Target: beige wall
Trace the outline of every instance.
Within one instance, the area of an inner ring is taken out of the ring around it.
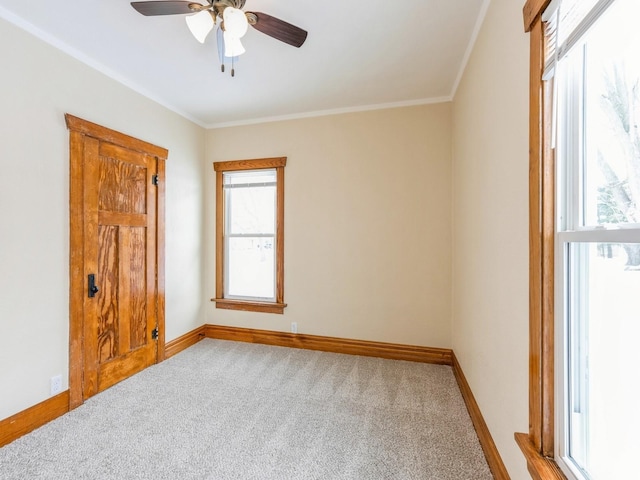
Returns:
[[[528,432],[528,53],[528,38],[522,27],[522,1],[493,0],[490,6],[454,102],[453,111],[453,222],[454,228],[453,297],[453,347],[512,479],[528,479],[524,458],[514,442],[513,432]]]
[[[68,291],[69,233],[68,198],[69,182],[68,135],[63,116],[66,112],[123,132],[169,149],[166,193],[166,335],[169,340],[202,324],[201,258],[202,190],[201,169],[204,153],[204,130],[174,113],[139,95],[10,24],[0,19],[0,42],[3,46],[0,99],[0,420],[50,397],[50,377],[61,373],[65,390],[68,385]]]
[[[212,130],[208,132],[205,171],[207,189],[206,214],[207,277],[206,292],[210,299],[215,293],[214,237],[215,183],[212,161],[288,156],[285,177],[285,302],[289,303],[283,315],[228,311],[207,305],[207,323],[284,331],[289,331],[291,322],[296,321],[300,333],[450,348],[450,266],[451,262],[450,157],[450,103],[321,117]]]
[[[68,135],[62,115],[67,112],[168,148],[166,260],[167,341],[205,323],[287,331],[294,320],[302,333],[440,347],[453,347],[513,479],[529,478],[513,437],[514,431],[527,431],[527,309],[527,104],[528,38],[522,31],[521,2],[493,0],[453,104],[428,105],[210,130],[206,131],[1,20],[0,42],[13,48],[4,50],[0,92],[0,190],[0,420],[49,397],[49,377],[61,373],[67,388],[68,347]],[[212,161],[287,155],[285,222],[285,315],[276,315],[219,310],[209,300],[215,293],[214,179]]]

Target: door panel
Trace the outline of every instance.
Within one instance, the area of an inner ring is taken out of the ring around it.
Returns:
[[[164,326],[164,317],[162,253],[158,249],[164,236],[158,228],[158,221],[164,218],[157,210],[165,190],[154,185],[153,178],[159,171],[163,178],[166,150],[67,115],[67,124],[71,130],[71,193],[70,206],[71,228],[71,314],[70,335],[71,345],[70,372],[71,408],[79,405],[85,399],[162,359],[163,345],[158,350],[158,342],[153,337],[153,330]],[[93,273],[98,290],[95,296],[89,297],[87,277]],[[82,234],[75,234],[76,229],[81,228]]]
[[[147,214],[146,206],[147,174],[148,167],[129,163],[123,159],[100,156],[100,177],[99,181],[100,191],[98,201],[98,211],[110,212],[135,213]]]
[[[143,287],[147,284],[145,262],[146,242],[145,229],[138,227],[132,227],[127,229],[128,235],[128,250],[131,254],[123,262],[129,272],[128,293],[127,291],[130,307],[129,327],[121,341],[122,346],[126,343],[131,348],[137,348],[145,344],[147,331],[145,319],[147,315],[147,304],[146,291]]]
[[[156,358],[156,343],[152,336],[152,330],[156,327],[155,304],[155,206],[156,189],[151,179],[156,171],[155,158],[101,141],[98,156],[88,155],[87,162],[98,161],[98,169],[96,205],[87,205],[98,212],[97,242],[98,268],[97,283],[103,287],[98,294],[96,317],[92,311],[84,321],[96,324],[98,341],[97,360],[97,385],[99,391],[154,363]],[[86,231],[86,241],[93,242],[94,231]]]
[[[119,293],[117,280],[119,275],[117,246],[118,240],[118,226],[98,226],[98,271],[96,277],[96,282],[100,289],[96,298],[97,306],[96,312],[97,326],[97,357],[98,363],[103,363],[117,356],[117,344],[116,340],[118,332]]]

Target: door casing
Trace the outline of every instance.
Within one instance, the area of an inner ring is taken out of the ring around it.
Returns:
[[[65,113],[66,124],[70,132],[70,301],[70,317],[69,334],[70,338],[69,365],[69,407],[72,409],[82,404],[84,400],[97,392],[94,388],[85,386],[85,379],[95,375],[90,364],[86,364],[86,346],[85,335],[85,299],[87,295],[87,287],[85,267],[85,242],[84,235],[87,218],[85,214],[85,171],[84,151],[85,141],[94,141],[107,142],[136,152],[155,157],[158,180],[156,202],[156,253],[155,257],[156,285],[156,315],[158,334],[156,356],[156,363],[165,359],[165,293],[164,289],[165,277],[164,265],[165,237],[165,164],[168,150]]]

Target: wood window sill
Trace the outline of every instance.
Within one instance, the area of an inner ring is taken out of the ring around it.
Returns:
[[[236,300],[220,298],[214,298],[210,300],[216,303],[216,308],[235,310],[260,312],[265,313],[283,314],[284,308],[288,305],[285,303],[281,303],[261,302],[241,300]]]
[[[528,435],[524,433],[515,433],[515,439],[522,451],[527,461],[528,470],[534,480],[565,480],[567,479],[553,459],[541,456],[530,440]]]

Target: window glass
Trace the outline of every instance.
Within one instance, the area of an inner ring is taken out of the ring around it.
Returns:
[[[245,298],[275,300],[275,251],[276,213],[276,169],[266,169],[257,171],[226,172],[222,175],[224,180],[226,225],[225,234],[225,263],[226,269],[225,298]]]
[[[556,280],[558,351],[556,367],[559,388],[556,415],[559,437],[556,442],[558,463],[569,479],[592,480],[637,477],[636,455],[640,450],[640,414],[635,406],[640,386],[635,353],[640,332],[640,164],[640,32],[629,18],[640,18],[640,1],[615,0],[558,65],[558,134],[557,151],[558,173],[557,213],[558,217]]]
[[[592,29],[586,37],[584,68],[584,87],[585,131],[584,135],[585,157],[582,190],[582,225],[595,225],[640,223],[640,30],[631,18],[640,19],[640,1],[617,0]]]
[[[570,244],[569,261],[571,266],[568,309],[569,366],[568,385],[569,456],[586,477],[591,479],[632,478],[632,473],[637,472],[636,457],[640,449],[637,433],[640,428],[640,416],[637,412],[637,395],[640,390],[640,382],[637,370],[637,342],[640,337],[640,269],[629,267],[628,252],[640,249],[639,243],[624,243],[576,242]]]
[[[229,239],[227,297],[247,297],[271,299],[275,297],[275,251],[272,238],[244,237],[233,237]]]
[[[274,169],[258,176],[255,171],[248,175],[241,173],[225,173],[225,200],[227,208],[227,226],[229,234],[275,234],[276,177]]]

